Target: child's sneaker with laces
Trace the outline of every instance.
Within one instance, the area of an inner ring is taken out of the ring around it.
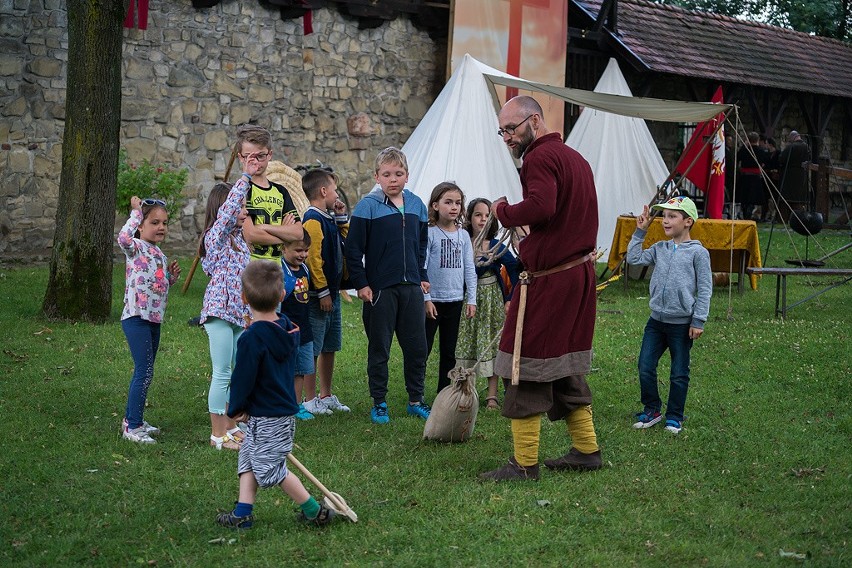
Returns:
[[[149,435],[154,436],[160,434],[160,429],[154,426],[143,420],[143,424],[142,426]],[[128,423],[126,417],[122,419],[122,432],[128,428]]]
[[[238,529],[248,529],[252,527],[254,518],[252,513],[245,516],[236,516],[232,510],[228,512],[222,512],[217,515],[216,519],[216,523],[227,528]]]
[[[430,414],[431,408],[424,402],[420,402],[422,403],[416,404],[409,403],[407,407],[407,411],[409,415],[415,416],[424,419],[428,419]]]
[[[123,438],[137,443],[146,444],[154,444],[157,442],[148,433],[143,425],[137,428],[132,429],[125,427],[122,433]]]
[[[373,423],[380,424],[387,424],[390,418],[389,417],[388,410],[386,402],[382,402],[373,406],[371,410],[371,419]]]
[[[637,422],[633,423],[633,428],[640,429],[650,428],[658,423],[662,420],[662,414],[658,411],[650,412],[644,411],[636,414]]]
[[[350,412],[350,408],[339,401],[336,395],[329,395],[331,396],[324,397],[320,399],[321,403],[328,409],[333,412]]]
[[[295,415],[296,418],[300,420],[310,420],[314,418],[314,415],[305,408],[304,404],[300,404],[298,412]]]
[[[324,526],[330,523],[336,515],[335,511],[320,503],[320,509],[316,517],[312,518],[308,518],[303,511],[299,511],[299,521],[309,524],[314,524],[318,526]]]
[[[328,415],[332,414],[332,410],[326,407],[323,401],[316,395],[314,398],[310,400],[303,403],[304,408],[309,412],[314,415]]]
[[[682,428],[682,422],[672,419],[667,419],[665,425],[665,430],[666,430],[674,434],[678,434]]]

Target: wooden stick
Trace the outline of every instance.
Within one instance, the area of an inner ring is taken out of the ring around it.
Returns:
[[[197,253],[182,287],[182,294],[185,295],[191,282],[200,260],[200,258]]]
[[[223,179],[224,182],[227,183],[231,172],[231,170],[237,154],[236,144],[232,150],[232,151]]]
[[[520,274],[519,286],[520,284],[519,305],[516,322],[513,351],[511,385],[515,386],[519,385],[520,363],[522,343],[523,327],[527,297],[528,280],[526,272]]]
[[[287,459],[325,495],[334,506],[338,510],[344,515],[354,522],[357,522],[358,518],[354,511],[343,501],[325,487],[291,452]]]

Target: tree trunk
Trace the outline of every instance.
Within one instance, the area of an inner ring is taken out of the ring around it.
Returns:
[[[62,165],[54,241],[49,280],[42,308],[48,317],[75,320],[105,321],[110,316],[112,296],[113,236],[121,106],[121,68],[124,18],[128,4],[127,0],[68,0],[68,47],[66,117],[62,151]]]

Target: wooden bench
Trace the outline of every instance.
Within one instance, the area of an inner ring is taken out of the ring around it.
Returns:
[[[781,315],[782,319],[786,318],[787,312],[793,308],[818,296],[834,288],[844,284],[852,280],[852,269],[805,267],[748,267],[745,271],[751,275],[776,275],[775,316]],[[788,276],[836,276],[844,279],[834,283],[801,300],[789,305],[787,303],[787,285],[786,280]]]

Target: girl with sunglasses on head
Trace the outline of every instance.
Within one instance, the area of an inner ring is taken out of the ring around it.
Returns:
[[[126,439],[139,443],[151,444],[156,442],[152,436],[159,433],[159,429],[146,422],[143,415],[148,390],[153,378],[153,370],[160,339],[160,325],[163,320],[169,287],[176,282],[180,274],[180,268],[175,260],[170,263],[158,246],[166,237],[168,216],[164,202],[156,199],[142,199],[134,195],[131,199],[131,214],[118,235],[118,244],[126,256],[126,283],[121,321],[134,363],[134,369],[130,384],[126,409],[122,424],[122,436]]]

